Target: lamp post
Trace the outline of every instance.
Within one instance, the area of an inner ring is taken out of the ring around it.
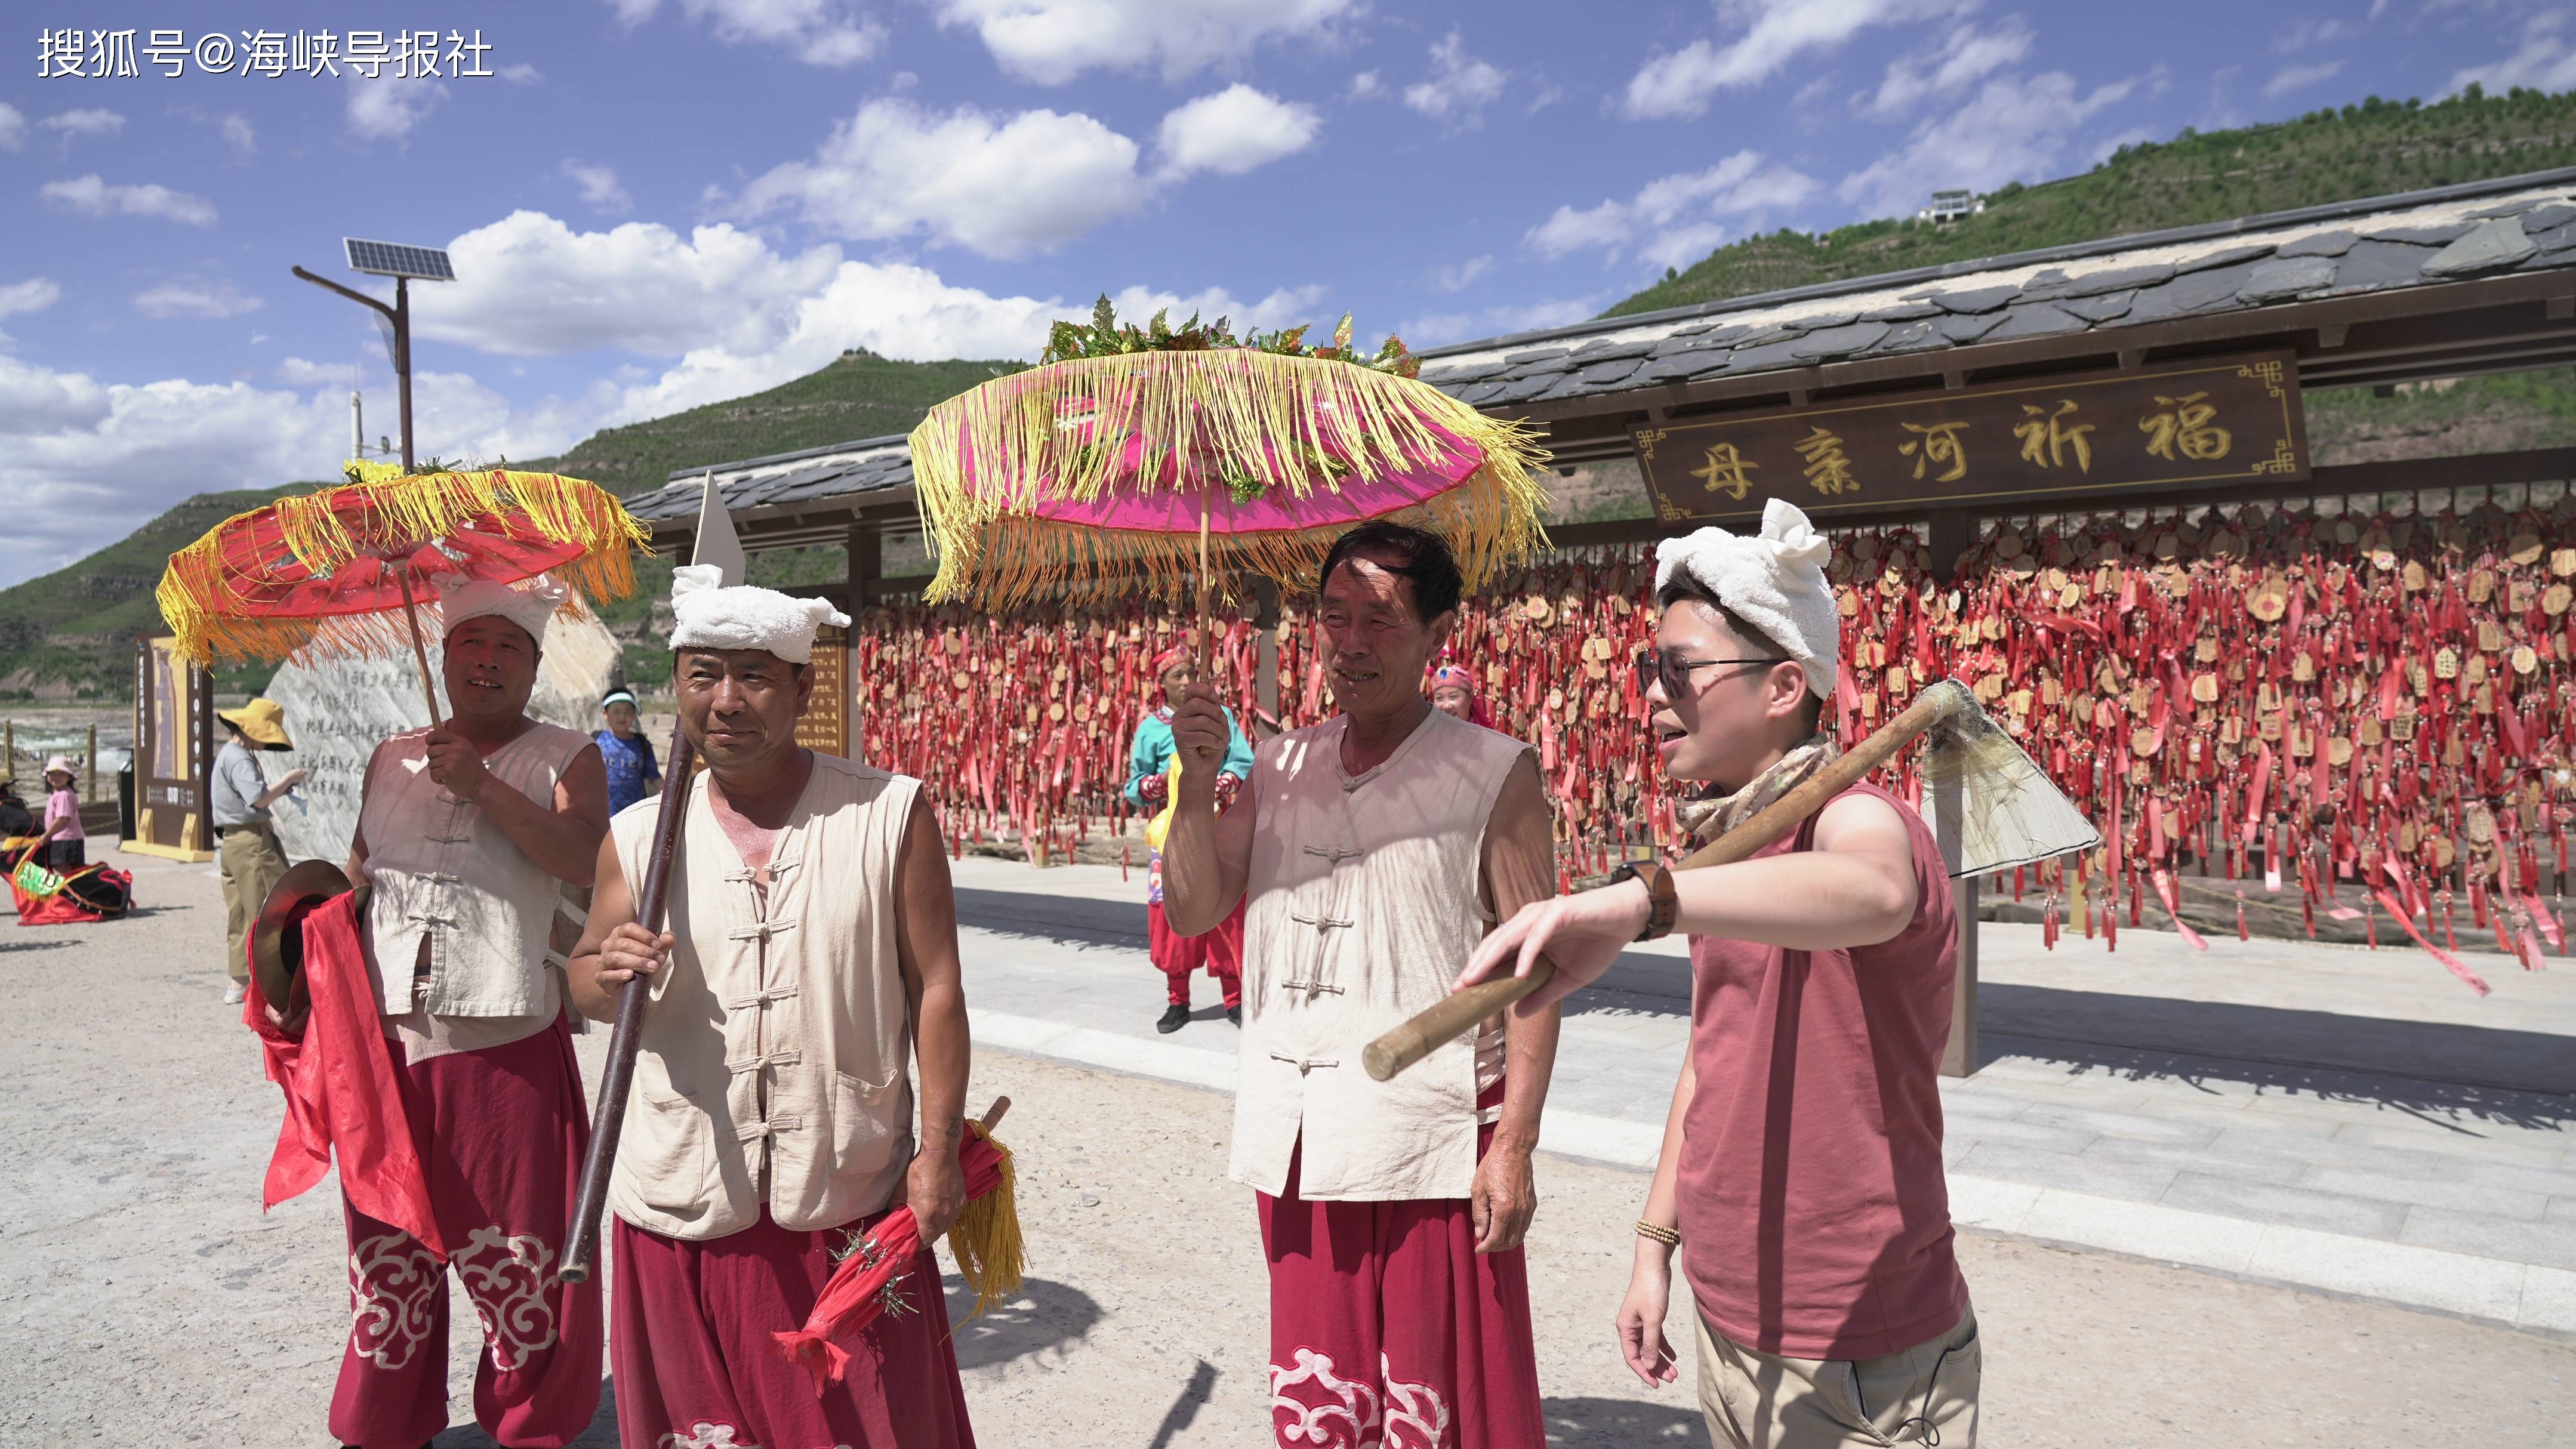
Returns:
[[[397,376],[403,470],[407,475],[415,469],[409,342],[408,280],[454,281],[452,265],[446,250],[344,238],[349,269],[363,273],[391,276],[396,280],[396,296],[393,305],[311,273],[299,265],[291,268],[294,275],[377,311],[389,329],[391,359]]]

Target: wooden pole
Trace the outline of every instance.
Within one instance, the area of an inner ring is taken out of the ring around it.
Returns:
[[[426,657],[424,639],[419,625],[410,569],[406,566],[397,570],[404,601],[406,619],[428,711],[430,728],[435,729],[443,722]]]
[[[1974,704],[1964,687],[1948,680],[1925,691],[1914,703],[1857,746],[1760,811],[1682,861],[1678,869],[1694,869],[1742,861],[1784,835],[1942,719]],[[1373,1079],[1385,1082],[1466,1031],[1544,986],[1555,975],[1555,964],[1542,956],[1527,975],[1506,976],[1457,990],[1370,1043],[1363,1051],[1363,1065]]]
[[[640,977],[629,980],[619,993],[618,1009],[596,1106],[592,1134],[583,1164],[559,1276],[565,1282],[583,1282],[593,1275],[600,1224],[640,1043],[641,1021],[651,994],[651,981]],[[693,748],[683,727],[674,723],[645,880],[636,899],[636,920],[649,934],[660,935],[666,913],[667,891],[696,774]]]
[[[94,723],[86,729],[85,784],[82,798],[85,803],[96,798],[97,792],[97,729]]]

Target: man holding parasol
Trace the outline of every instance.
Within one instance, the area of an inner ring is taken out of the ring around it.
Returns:
[[[1918,1442],[1962,1449],[1976,1440],[1981,1362],[1975,1315],[1953,1253],[1936,1073],[1951,1024],[1957,942],[1945,863],[1923,818],[1876,784],[1849,783],[1808,819],[1734,863],[1679,870],[1630,866],[1615,886],[1532,904],[1484,940],[1460,984],[1533,971],[1545,949],[1554,973],[1518,1010],[1546,1010],[1607,968],[1628,942],[1688,931],[1694,967],[1693,1030],[1637,1236],[1635,1269],[1616,1321],[1626,1362],[1650,1386],[1677,1378],[1664,1328],[1677,1245],[1697,1304],[1698,1387],[1713,1441],[1745,1449],[1802,1449]],[[1736,831],[1837,762],[1816,724],[1837,680],[1840,618],[1822,567],[1831,547],[1795,506],[1772,499],[1757,537],[1710,527],[1659,546],[1657,649],[1638,663],[1666,774],[1707,787],[1682,818],[1702,840]]]
[[[826,603],[751,587],[722,587],[720,569],[693,564],[675,571],[674,682],[685,739],[708,764],[704,788],[688,792],[660,899],[669,929],[657,935],[638,923],[637,897],[652,892],[659,799],[620,811],[597,855],[598,892],[571,970],[575,1005],[600,1020],[615,1017],[627,983],[646,977],[651,997],[606,1195],[617,1220],[614,1365],[621,1438],[627,1444],[893,1445],[937,1449],[972,1445],[933,1242],[957,1220],[969,1193],[959,1160],[970,1050],[944,841],[919,781],[798,746],[794,727],[811,700],[814,633],[849,620]],[[878,1231],[907,1215],[912,1252],[849,1352],[814,1346],[800,1359],[779,1347],[817,1308],[841,1256],[880,1253]],[[918,1063],[921,1139],[916,1148],[911,1068]]]
[[[1544,1445],[1521,1237],[1537,1205],[1531,1164],[1558,1034],[1553,1011],[1497,1020],[1393,1087],[1359,1071],[1362,1044],[1445,990],[1452,961],[1473,947],[1490,923],[1551,892],[1552,827],[1533,753],[1524,744],[1432,708],[1419,681],[1456,620],[1461,572],[1437,535],[1381,520],[1347,532],[1323,561],[1316,623],[1339,714],[1261,745],[1246,796],[1219,817],[1210,760],[1230,728],[1212,690],[1194,685],[1173,722],[1185,764],[1167,850],[1165,904],[1177,931],[1201,930],[1248,901],[1244,1030],[1230,1175],[1255,1189],[1270,1273],[1273,1417],[1284,1442],[1341,1413],[1411,1414],[1433,1442],[1475,1446]]]
[[[596,1286],[557,1282],[562,1232],[589,1126],[550,940],[568,888],[588,888],[607,821],[605,768],[588,736],[526,716],[548,623],[567,592],[542,576],[523,585],[451,580],[439,590],[449,717],[440,726],[387,739],[368,761],[348,876],[371,884],[365,942],[384,1033],[398,1059],[402,1104],[426,1170],[431,1208],[487,1334],[476,1390],[477,1418],[501,1445],[561,1445],[580,1433],[597,1409],[601,1318]],[[351,1287],[359,1308],[332,1407],[331,1428],[344,1442],[372,1449],[417,1445],[446,1426],[445,1295],[431,1248],[348,1204]]]

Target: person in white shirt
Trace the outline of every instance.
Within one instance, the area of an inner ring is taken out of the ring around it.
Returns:
[[[255,697],[237,709],[216,712],[230,735],[211,766],[210,811],[218,840],[218,862],[227,919],[225,1004],[241,1004],[251,975],[246,946],[251,925],[288,866],[271,819],[271,808],[307,777],[302,768],[286,771],[273,785],[266,780],[253,752],[293,749],[283,725],[284,709],[273,700]]]

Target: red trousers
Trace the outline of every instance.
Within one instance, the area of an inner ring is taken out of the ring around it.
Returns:
[[[1202,967],[1219,980],[1227,1008],[1240,1006],[1245,913],[1242,902],[1216,929],[1195,937],[1182,937],[1171,931],[1161,902],[1153,901],[1148,907],[1150,960],[1167,976],[1167,1002],[1187,1006],[1191,998],[1191,975]]]
[[[1464,1199],[1309,1203],[1298,1196],[1299,1159],[1293,1156],[1282,1196],[1257,1195],[1262,1236],[1270,1270],[1272,1426],[1278,1445],[1314,1449],[1544,1449],[1546,1438],[1537,1383],[1524,1250],[1477,1256],[1469,1203]]]
[[[504,1449],[559,1449],[587,1429],[601,1393],[602,1323],[597,1283],[565,1285],[555,1277],[588,1134],[587,1113],[567,1027],[561,1020],[546,1031],[503,1046],[404,1064],[391,1042],[404,1107],[420,1155],[438,1228],[453,1250],[451,1263],[483,1326],[486,1346],[476,1370],[475,1421]],[[448,1427],[448,1296],[444,1275],[427,1248],[407,1234],[359,1211],[344,1198],[353,1323],[329,1414],[329,1429],[341,1442],[367,1449],[416,1449]]]
[[[836,1265],[833,1253],[882,1213],[819,1232],[781,1228],[764,1213],[754,1226],[705,1242],[673,1239],[616,1220],[613,1355],[620,1441],[644,1449],[974,1449],[954,1353],[940,1267],[926,1246],[899,1285],[910,1311],[881,1313],[853,1342],[845,1379],[818,1398],[807,1371],[775,1354],[770,1335],[802,1326]]]

